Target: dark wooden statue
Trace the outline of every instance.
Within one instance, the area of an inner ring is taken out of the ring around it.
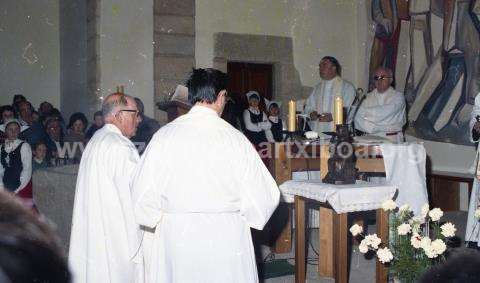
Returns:
[[[357,176],[357,170],[355,166],[356,162],[356,158],[354,153],[354,149],[352,144],[353,138],[348,129],[348,125],[336,125],[336,132],[334,136],[332,136],[330,150],[330,157],[328,161],[328,172],[326,176],[323,180],[324,183],[335,184],[339,185],[344,184],[354,184]]]

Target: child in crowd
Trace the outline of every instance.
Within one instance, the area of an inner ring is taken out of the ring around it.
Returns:
[[[33,148],[33,152],[32,167],[33,171],[37,170],[38,169],[45,168],[49,165],[46,157],[47,153],[47,147],[45,143],[44,142],[40,142],[36,144],[35,144]]]
[[[280,106],[281,104],[275,101],[269,101],[265,99],[266,104],[268,113],[268,117],[269,121],[272,125],[270,130],[272,135],[275,142],[279,142],[283,141],[283,135],[282,131],[284,130],[283,125],[283,123],[280,117]]]
[[[85,137],[88,141],[93,136],[96,131],[103,127],[104,123],[104,119],[103,115],[101,111],[98,111],[94,113],[94,119],[93,123],[87,131]]]

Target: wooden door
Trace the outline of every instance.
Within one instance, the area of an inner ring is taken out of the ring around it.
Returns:
[[[273,66],[270,64],[262,64],[239,62],[228,62],[227,67],[227,72],[229,76],[229,81],[228,92],[233,101],[233,105],[231,109],[240,120],[244,109],[248,109],[248,102],[245,94],[249,91],[253,90],[258,92],[261,97],[270,100],[272,99],[273,79]],[[265,103],[261,98],[260,106],[263,111],[265,108]]]

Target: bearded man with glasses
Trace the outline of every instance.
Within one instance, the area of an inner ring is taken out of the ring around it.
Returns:
[[[370,134],[385,137],[394,142],[400,143],[404,141],[403,128],[406,122],[406,107],[404,95],[396,90],[392,87],[393,75],[391,70],[386,68],[380,67],[374,73],[374,78],[375,89],[366,95],[365,99],[361,102],[355,117],[354,123],[358,132],[365,134]]]

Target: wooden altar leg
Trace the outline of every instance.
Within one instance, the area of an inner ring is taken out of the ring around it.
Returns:
[[[278,210],[284,210],[279,212],[282,218],[288,218],[286,219],[280,219],[273,225],[284,225],[276,240],[275,241],[274,245],[271,250],[275,253],[287,253],[291,251],[292,241],[292,224],[291,226],[292,218],[292,206],[290,205],[281,203],[277,209]]]
[[[306,252],[305,221],[305,200],[299,196],[295,196],[295,283],[304,283],[306,280]]]
[[[325,277],[334,278],[334,269],[333,246],[334,242],[333,241],[334,234],[333,229],[333,211],[329,208],[327,208],[320,206],[319,211],[319,250],[320,256],[318,264],[318,272],[321,277]]]
[[[274,150],[273,168],[273,172],[276,181],[278,185],[292,179],[291,161],[287,155],[287,144],[283,143],[275,143]],[[276,253],[287,253],[291,251],[292,243],[292,229],[291,225],[292,219],[291,220],[292,210],[289,205],[288,208],[284,207],[280,207],[277,209],[288,209],[288,212],[286,214],[288,218],[284,222],[280,220],[280,225],[285,225],[280,228],[282,229],[273,246],[272,251]],[[279,214],[284,215],[284,213]]]
[[[334,269],[336,283],[346,283],[348,280],[348,236],[347,217],[347,213],[338,214],[334,212],[334,244],[335,242],[334,249],[335,271]]]
[[[377,235],[382,241],[382,243],[388,243],[389,239],[389,214],[382,209],[377,209],[376,213],[376,217]],[[383,264],[376,260],[376,283],[386,283],[388,279],[388,268]]]

